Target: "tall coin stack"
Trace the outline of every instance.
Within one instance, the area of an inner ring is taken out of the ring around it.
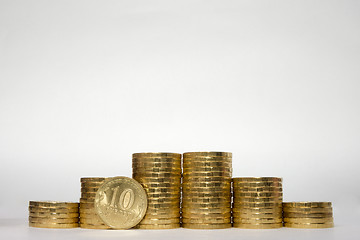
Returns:
[[[333,219],[332,202],[288,202],[283,204],[284,226],[292,228],[332,228],[334,225]]]
[[[262,229],[279,228],[283,226],[282,221],[282,179],[275,177],[262,177],[258,178],[254,177],[243,177],[239,178],[233,178],[233,226],[238,228],[257,229]]]
[[[94,207],[94,202],[97,190],[104,182],[106,178],[98,177],[94,177],[90,178],[81,178],[81,187],[80,210],[80,228],[97,229],[110,229],[100,218],[97,214]]]
[[[134,153],[132,156],[133,161],[132,165],[133,169],[133,178],[139,182],[144,188],[147,194],[148,202],[147,211],[142,221],[135,227],[141,229],[163,229],[180,228],[180,211],[181,177],[181,154],[175,153]]]
[[[184,228],[199,229],[219,229],[231,227],[231,187],[232,165],[232,153],[224,152],[189,152],[183,154],[183,188],[182,211],[182,225]]]
[[[29,227],[48,228],[72,228],[79,227],[79,203],[62,202],[42,201],[29,201]]]

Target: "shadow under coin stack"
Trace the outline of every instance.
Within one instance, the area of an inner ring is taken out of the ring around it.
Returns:
[[[29,201],[29,227],[48,228],[74,228],[79,227],[79,204],[77,203],[63,202],[41,201]]]
[[[193,229],[222,229],[231,227],[231,187],[232,165],[232,154],[227,152],[189,152],[183,154],[183,188],[182,211],[182,227]]]
[[[283,204],[284,226],[292,228],[330,228],[334,227],[332,206],[331,202],[288,202]]]
[[[254,177],[243,177],[241,178],[233,178],[233,227],[249,229],[264,229],[279,228],[283,226],[282,221],[282,179],[274,177],[262,177],[258,178]]]
[[[92,178],[81,178],[81,187],[80,210],[80,227],[90,229],[110,229],[100,218],[97,214],[94,207],[94,202],[97,190],[104,182],[106,178],[96,177]]]
[[[133,178],[139,182],[144,188],[147,194],[148,202],[148,207],[145,215],[141,222],[135,227],[141,229],[165,229],[180,228],[180,207],[181,173],[181,154],[175,153],[134,153],[132,157],[133,161]]]

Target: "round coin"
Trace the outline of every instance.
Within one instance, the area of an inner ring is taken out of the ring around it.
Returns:
[[[154,229],[152,230],[159,229],[169,229],[180,228],[180,222],[179,224],[175,223],[177,224],[139,224],[134,228],[141,229]]]
[[[80,228],[91,229],[111,229],[111,228],[104,224],[99,225],[91,224],[86,224],[80,223]]]
[[[79,212],[79,208],[49,208],[37,207],[29,206],[29,211],[31,212],[48,213],[52,212],[55,213],[75,213]]]
[[[160,152],[145,152],[141,153],[133,153],[132,156],[134,158],[168,158],[174,158],[181,159],[181,155],[182,156],[180,153],[176,153]]]
[[[255,224],[237,223],[233,223],[233,227],[237,228],[248,229],[272,229],[279,228],[283,227],[283,223],[271,223]]]
[[[226,218],[189,218],[183,217],[182,219],[182,223],[195,224],[219,224],[231,223],[231,219],[230,217]]]
[[[36,223],[77,223],[79,220],[79,218],[53,218],[35,217],[31,217],[30,215],[29,220],[29,222]]]
[[[329,218],[284,218],[284,222],[291,223],[328,223],[333,222],[333,218],[331,217],[327,217]]]
[[[107,178],[99,177],[84,177],[79,180],[83,183],[86,182],[96,183],[100,182],[104,182],[106,179]]]
[[[284,223],[284,227],[293,228],[310,228],[308,229],[315,228],[330,228],[334,227],[334,223],[330,223],[316,224],[317,223],[311,224],[306,224],[290,223]]]
[[[183,157],[186,158],[203,157],[227,157],[231,158],[232,157],[232,153],[230,152],[214,152],[210,151],[212,152],[189,152],[183,153]]]
[[[284,217],[289,218],[326,218],[331,217],[333,216],[332,212],[330,213],[300,213],[284,212]]]
[[[283,207],[283,211],[287,213],[291,212],[294,213],[332,213],[332,208],[297,208],[287,207]]]
[[[48,218],[72,218],[79,217],[79,213],[60,213],[42,212],[29,212],[29,216],[31,217]]]
[[[127,229],[132,227],[139,223],[146,213],[147,205],[147,199],[146,192],[138,182],[133,179],[125,177],[117,177],[108,180],[100,187],[96,195],[95,202],[95,210],[102,220],[109,226],[116,229]]]
[[[180,218],[170,218],[166,219],[144,219],[139,223],[142,224],[158,224],[156,225],[161,224],[179,224],[180,222]]]
[[[332,207],[332,203],[330,202],[284,202],[283,205],[283,207],[300,208],[328,208]]]
[[[282,217],[278,217],[280,218],[235,218],[233,219],[234,223],[246,223],[251,224],[268,223],[281,223],[283,222]]]
[[[50,223],[39,223],[29,222],[29,226],[31,227],[44,228],[74,228],[79,227],[79,225],[78,223],[62,224],[54,223],[56,224]]]
[[[183,228],[196,229],[220,229],[231,228],[232,224],[231,223],[213,224],[203,224],[183,223],[182,226]]]
[[[276,177],[237,177],[232,179],[234,180],[232,181],[237,182],[277,182],[275,181],[280,182],[282,181],[282,178]]]
[[[44,208],[75,208],[79,207],[79,203],[69,202],[65,202],[47,201],[29,201],[29,206],[33,207]]]

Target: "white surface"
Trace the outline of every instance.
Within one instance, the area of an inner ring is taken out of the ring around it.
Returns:
[[[329,0],[273,1],[100,1],[82,0],[76,1],[0,0],[0,188],[0,218],[26,218],[28,200],[57,200],[78,201],[80,194],[79,178],[83,176],[131,176],[131,152],[166,151],[178,152],[206,150],[231,151],[234,155],[233,164],[234,176],[282,176],[284,180],[284,201],[332,201],[336,210],[348,209],[358,213],[360,206],[360,194],[358,190],[360,160],[360,1]],[[73,232],[58,232],[1,226],[2,231],[25,237],[59,237]],[[109,232],[73,231],[78,236],[96,237],[105,234],[114,237],[131,234],[157,238],[157,233]],[[346,225],[329,231],[314,232],[328,238],[341,235],[352,228]],[[299,236],[295,230],[280,230],[276,236]],[[267,232],[259,233],[231,230],[229,234],[235,233],[267,236]],[[223,231],[215,231],[216,236],[222,236]],[[193,231],[180,231],[192,236]],[[305,231],[301,236],[314,236]]]
[[[359,229],[359,221],[353,222],[349,222],[345,225],[341,224],[337,224],[335,228],[329,229],[293,229],[285,228],[270,230],[250,230],[231,228],[233,229],[215,230],[193,230],[185,229],[163,230],[99,230],[77,229],[62,230],[48,229],[28,228],[26,220],[0,220],[0,234],[3,239],[34,239],[38,240],[47,239],[109,239],[152,239],[156,240],[183,239],[209,240],[214,239],[224,239],[228,240],[233,239],[260,239],[264,240],[267,239],[271,240],[286,239],[298,240],[303,239],[312,240],[327,239],[325,240],[336,239],[346,240],[349,239],[359,239],[360,230]]]

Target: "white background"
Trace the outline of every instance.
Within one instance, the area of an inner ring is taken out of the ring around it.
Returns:
[[[360,193],[358,189],[360,158],[360,1],[329,0],[273,1],[195,1],[96,1],[0,0],[0,188],[0,218],[27,218],[28,200],[55,200],[78,201],[80,194],[79,178],[83,176],[131,176],[131,156],[133,152],[156,151],[178,152],[193,151],[229,151],[233,153],[233,176],[283,176],[285,201],[332,201],[338,229],[351,223],[350,216],[360,215]],[[23,237],[35,232],[26,230]]]

